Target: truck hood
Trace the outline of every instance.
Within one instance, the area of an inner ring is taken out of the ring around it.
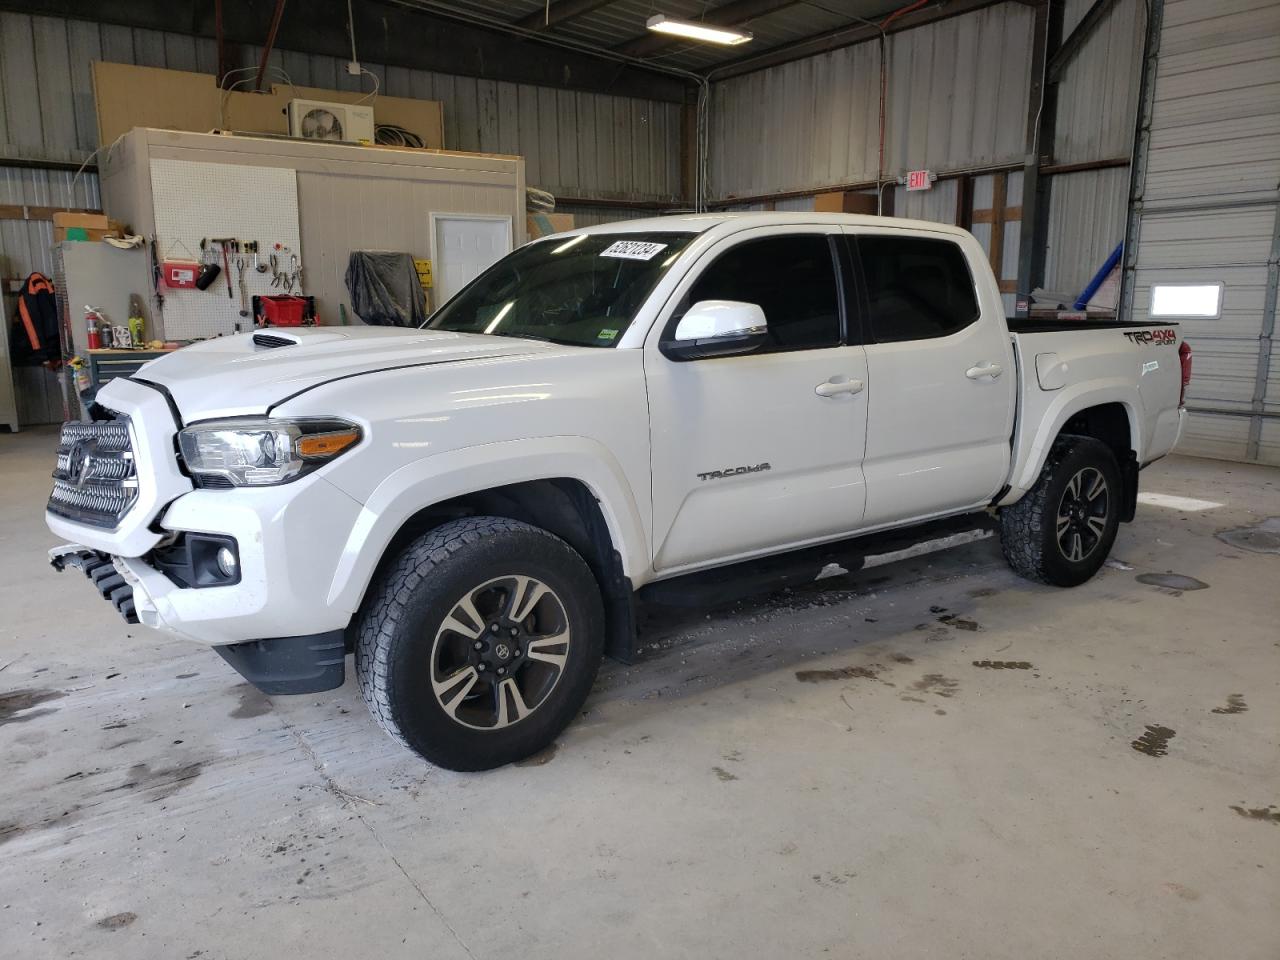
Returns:
[[[266,329],[256,333],[222,337],[194,344],[144,364],[133,378],[162,386],[174,400],[184,421],[260,413],[294,395],[333,380],[392,369],[526,355],[557,349],[551,345],[525,339],[412,329],[364,327]]]

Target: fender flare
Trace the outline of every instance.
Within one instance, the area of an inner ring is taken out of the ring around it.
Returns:
[[[644,522],[625,474],[611,453],[599,442],[575,435],[507,441],[461,448],[417,460],[398,469],[379,484],[362,507],[344,545],[325,600],[330,606],[356,613],[377,567],[394,536],[411,517],[432,505],[464,495],[516,483],[566,477],[583,483],[598,501],[611,538],[622,559],[625,574],[633,578],[649,566],[649,548]]]
[[[1143,422],[1139,412],[1142,408],[1141,396],[1136,385],[1119,378],[1102,380],[1092,380],[1076,385],[1066,387],[1054,397],[1024,455],[1017,450],[1018,458],[1011,473],[1010,488],[999,500],[999,505],[1006,505],[1015,501],[1034,485],[1046,461],[1053,443],[1071,418],[1085,409],[1111,403],[1119,403],[1125,411],[1129,423],[1131,446],[1136,451],[1144,450]]]

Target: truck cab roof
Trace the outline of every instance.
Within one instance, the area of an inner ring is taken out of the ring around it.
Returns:
[[[656,217],[621,221],[580,228],[553,235],[559,237],[587,234],[606,234],[660,232],[683,232],[699,234],[722,228],[721,232],[727,233],[756,227],[787,226],[836,225],[858,228],[886,228],[921,231],[958,237],[967,236],[969,232],[954,226],[932,221],[857,214],[771,211],[752,211],[748,212],[714,212]]]

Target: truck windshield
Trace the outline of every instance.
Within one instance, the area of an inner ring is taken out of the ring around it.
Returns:
[[[525,245],[493,265],[468,285],[426,322],[429,329],[536,339],[579,346],[611,347],[617,344],[652,288],[696,234],[671,232],[584,234]]]

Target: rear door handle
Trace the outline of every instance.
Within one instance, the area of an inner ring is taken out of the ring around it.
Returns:
[[[983,364],[976,365],[966,370],[966,376],[970,379],[977,379],[988,376],[994,379],[998,378],[1003,372],[1002,366],[998,363],[991,362]]]
[[[864,385],[862,380],[850,380],[837,382],[833,380],[826,381],[817,385],[815,389],[816,394],[823,397],[832,397],[843,394],[856,394],[862,392]]]

